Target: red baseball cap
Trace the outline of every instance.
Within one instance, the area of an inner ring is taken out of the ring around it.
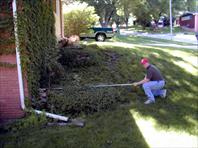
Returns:
[[[150,61],[146,58],[142,58],[140,63],[144,65],[145,64],[149,62]]]

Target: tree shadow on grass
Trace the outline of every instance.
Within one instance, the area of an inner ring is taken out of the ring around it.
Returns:
[[[126,83],[128,79],[137,80],[142,79],[145,73],[143,69],[139,63],[140,58],[145,56],[149,58],[152,64],[156,65],[161,71],[165,77],[166,81],[166,88],[168,91],[168,97],[163,100],[159,98],[156,99],[156,103],[149,106],[145,106],[143,98],[147,99],[146,98],[142,90],[140,93],[141,87],[138,91],[131,93],[128,97],[133,101],[132,109],[134,109],[144,116],[152,117],[159,123],[159,127],[167,129],[174,129],[180,131],[184,131],[197,136],[197,108],[198,102],[197,98],[198,94],[197,90],[198,88],[198,84],[197,77],[178,65],[175,64],[175,62],[182,62],[186,63],[190,66],[194,66],[193,68],[198,69],[189,62],[185,61],[182,57],[176,57],[168,52],[155,47],[135,47],[131,49],[126,48],[112,45],[104,48],[107,50],[116,52],[122,55],[116,65],[117,67],[112,74],[112,76],[106,81],[113,83]],[[193,55],[194,57],[194,52],[186,50],[185,52]],[[133,64],[127,59],[130,59],[133,58]],[[176,49],[169,49],[174,51]]]
[[[14,148],[21,147],[19,148],[26,147],[30,148],[33,147],[41,148],[45,147],[72,148],[147,148],[149,147],[145,141],[132,116],[128,110],[123,108],[118,108],[118,109],[111,111],[97,113],[88,116],[86,122],[86,126],[82,128],[76,127],[52,127],[37,129],[31,129],[13,134],[5,135],[0,135],[1,142],[0,146],[5,147],[16,147]]]
[[[169,129],[170,128],[181,131],[185,131],[193,135],[197,135],[197,113],[198,97],[197,99],[198,93],[197,91],[198,87],[198,77],[187,72],[182,68],[172,62],[175,61],[183,61],[182,58],[176,58],[166,52],[152,48],[153,49],[141,49],[143,48],[134,50],[139,54],[146,55],[151,59],[152,63],[158,67],[161,71],[165,77],[166,81],[166,88],[168,91],[168,95],[166,99],[157,98],[156,103],[148,106],[144,105],[142,100],[142,104],[134,104],[133,109],[134,109],[144,116],[149,116],[154,118],[159,124],[159,126]],[[158,53],[161,57],[156,57],[151,54],[154,52]]]
[[[134,47],[130,49],[113,45],[105,47],[106,50],[109,50],[120,53],[124,56],[120,56],[118,63],[114,66],[119,66],[114,71],[113,75],[117,75],[112,77],[119,78],[118,80],[116,79],[113,80],[109,78],[108,81],[114,83],[126,83],[127,77],[128,79],[137,80],[142,79],[145,73],[143,69],[139,63],[140,57],[148,57],[152,64],[156,65],[161,71],[165,77],[166,81],[166,87],[168,91],[168,96],[165,101],[158,98],[155,104],[148,106],[146,106],[142,103],[146,100],[141,99],[140,101],[136,99],[142,98],[146,98],[142,90],[142,92],[137,91],[128,96],[134,102],[132,108],[134,109],[144,116],[152,117],[158,122],[160,127],[170,129],[174,129],[180,131],[184,131],[197,136],[197,129],[196,131],[197,123],[197,119],[198,91],[197,93],[198,85],[197,76],[194,75],[187,71],[179,65],[176,65],[175,62],[181,62],[186,63],[190,66],[194,66],[190,62],[186,62],[182,57],[176,57],[168,52],[155,47]],[[187,50],[185,52],[196,56],[193,51]],[[128,61],[132,56],[133,60],[133,64]],[[169,49],[174,51],[176,49]],[[196,67],[193,68],[197,69]]]

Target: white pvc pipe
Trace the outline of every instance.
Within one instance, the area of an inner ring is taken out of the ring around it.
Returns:
[[[38,114],[43,114],[47,116],[48,117],[60,120],[68,122],[67,121],[70,119],[68,117],[64,117],[64,116],[54,114],[46,112],[44,112],[37,110],[33,110]]]
[[[21,64],[20,59],[19,44],[18,32],[17,21],[17,13],[16,0],[13,0],[12,6],[13,10],[14,27],[15,36],[16,52],[16,57],[17,67],[18,77],[19,87],[20,95],[21,107],[24,111],[25,108],[24,97],[24,91],[23,82],[22,75]]]

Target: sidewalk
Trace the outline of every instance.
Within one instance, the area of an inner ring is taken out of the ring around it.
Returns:
[[[155,43],[151,44],[143,44],[145,45],[152,46],[165,47],[173,47],[178,48],[189,49],[198,50],[198,47],[195,45],[190,45],[192,46],[186,45],[181,45],[175,44],[171,44],[167,43],[169,44],[165,43],[167,44],[163,43]]]
[[[121,30],[120,29],[120,34],[123,35],[132,35],[139,36],[148,37],[162,39],[170,40],[172,39],[174,41],[183,42],[197,45],[197,40],[195,36],[196,35],[187,35],[183,33],[172,34],[174,35],[172,36],[171,37],[170,33],[164,34],[156,34],[142,33],[133,31]]]

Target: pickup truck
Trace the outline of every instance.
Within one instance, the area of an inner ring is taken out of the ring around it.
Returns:
[[[80,34],[80,39],[91,38],[91,39],[95,39],[96,41],[100,41],[102,42],[106,40],[106,39],[110,39],[111,38],[115,35],[116,31],[114,28],[108,27],[91,27],[93,28],[89,28],[90,32],[91,33],[86,34],[88,33],[85,34],[85,33]]]

